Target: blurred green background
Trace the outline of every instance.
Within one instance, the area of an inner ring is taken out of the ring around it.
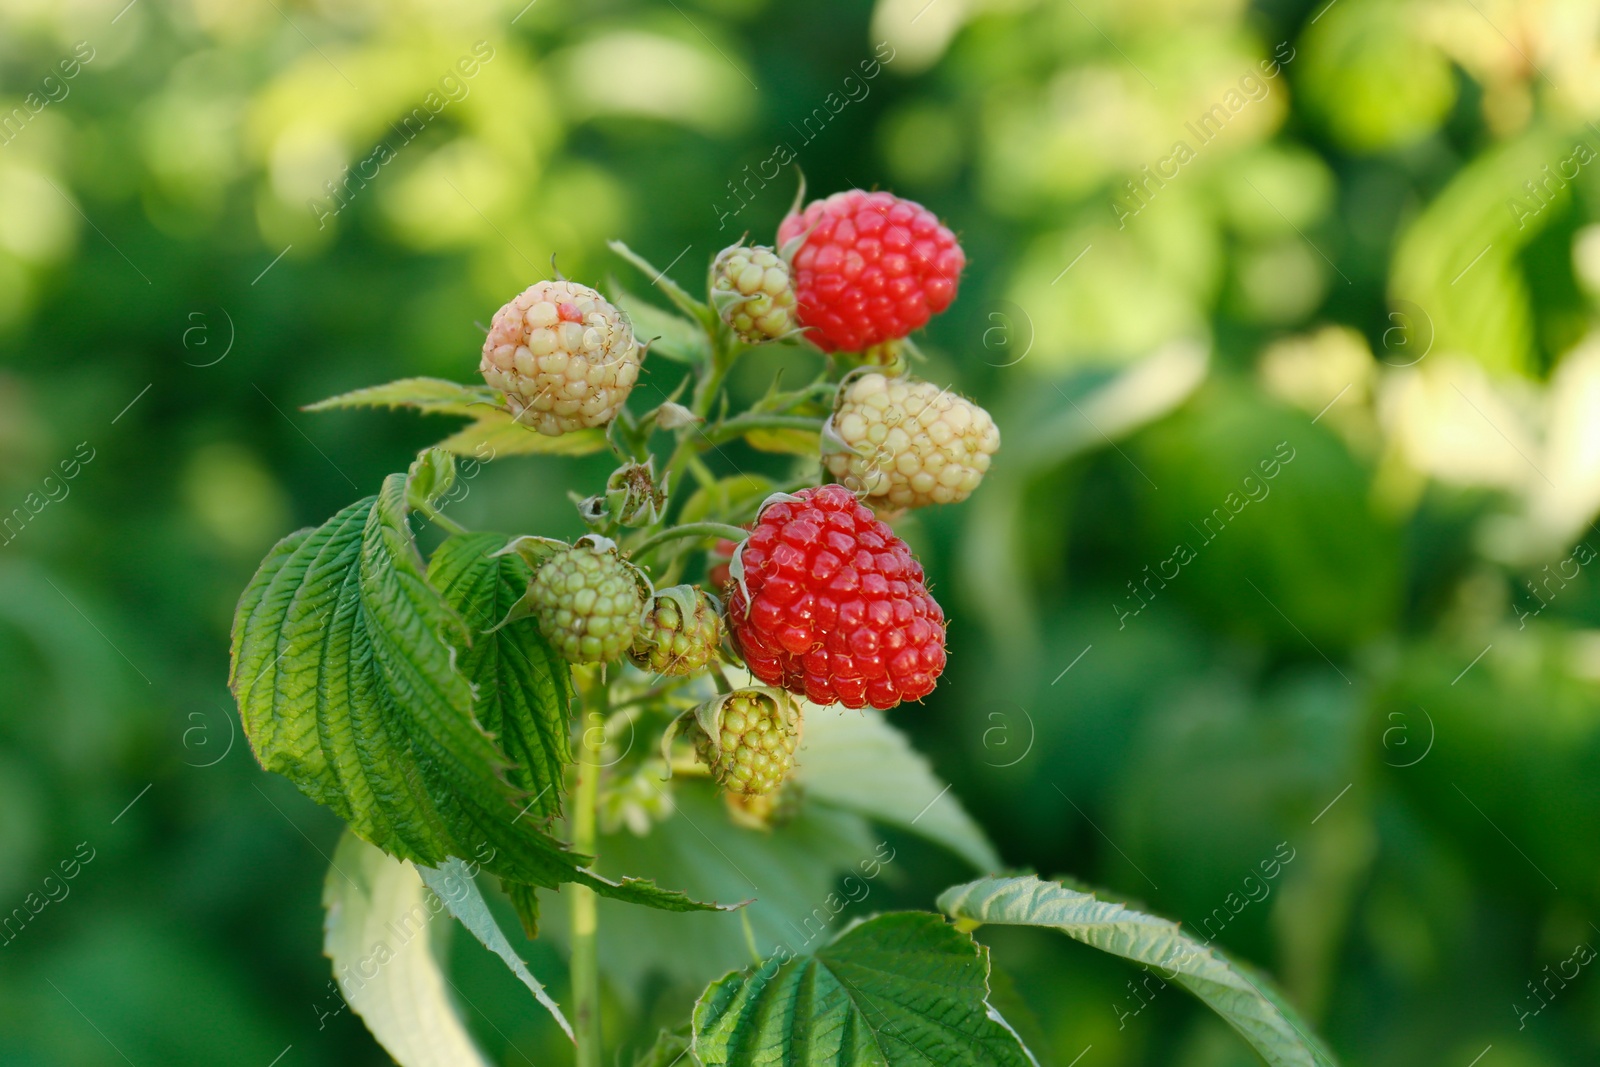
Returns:
[[[302,403],[411,373],[470,379],[488,316],[556,259],[570,277],[643,286],[603,244],[620,236],[687,284],[744,229],[769,241],[795,187],[770,161],[786,144],[815,192],[879,185],[925,202],[960,232],[970,263],[957,303],[927,330],[924,376],[957,386],[993,411],[1006,437],[994,474],[970,502],[906,522],[951,618],[951,667],[931,701],[892,713],[990,831],[1008,863],[1094,882],[1174,918],[1276,977],[1348,1064],[1508,1067],[1600,1063],[1600,974],[1549,981],[1580,945],[1600,945],[1600,594],[1592,561],[1600,551],[1600,338],[1600,9],[1590,0],[981,0],[374,3],[370,0],[0,0],[0,912],[58,895],[0,946],[0,1065],[375,1064],[388,1062],[329,989],[318,895],[338,822],[252,763],[225,686],[228,628],[236,596],[270,543],[365,493],[448,428],[405,413],[301,414]],[[1044,1062],[1215,1067],[1252,1062],[1244,1045],[1187,996],[1165,993],[1132,1018],[1131,970],[1056,937],[991,938],[1032,1012]],[[579,531],[566,490],[591,491],[606,462],[524,458],[487,468],[456,513],[471,525],[562,535]],[[566,1062],[534,1005],[502,974],[462,951],[458,981],[471,1023],[504,1064]],[[920,906],[968,870],[934,848],[904,841],[897,881],[872,906]],[[1239,906],[1245,876],[1290,853],[1265,898]],[[651,992],[662,1020],[679,1019],[693,990]],[[772,367],[744,361],[734,389],[758,396]],[[529,955],[562,991],[559,956],[541,943]],[[776,459],[733,450],[729,462],[769,469]]]

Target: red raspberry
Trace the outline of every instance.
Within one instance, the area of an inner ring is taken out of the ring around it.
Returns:
[[[887,193],[850,190],[810,203],[801,214],[790,214],[779,227],[780,246],[811,232],[792,259],[798,318],[813,342],[826,351],[859,351],[888,340],[906,336],[952,303],[966,258],[953,233],[923,206]]]
[[[841,485],[801,490],[794,501],[781,499],[763,509],[739,555],[744,578],[733,587],[728,612],[733,638],[752,673],[764,683],[802,694],[816,704],[889,709],[904,700],[919,700],[931,692],[946,662],[944,613],[924,585],[924,571],[904,542]]]

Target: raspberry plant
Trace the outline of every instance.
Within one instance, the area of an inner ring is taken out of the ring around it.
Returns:
[[[269,553],[242,596],[233,631],[231,683],[256,758],[349,824],[327,877],[328,947],[342,994],[404,1067],[485,1063],[447,998],[427,940],[401,934],[445,909],[506,962],[573,1040],[579,1067],[617,1062],[602,1044],[599,897],[662,912],[735,912],[750,901],[712,901],[641,876],[602,874],[601,831],[623,827],[641,837],[670,831],[677,803],[714,782],[728,827],[759,828],[768,851],[821,849],[827,834],[785,844],[809,806],[829,804],[945,844],[987,871],[937,897],[937,911],[886,913],[852,923],[813,944],[781,946],[710,982],[681,1027],[664,1033],[638,1064],[1021,1065],[1037,1062],[991,1001],[991,958],[972,932],[984,923],[1045,926],[1151,969],[1208,1002],[1272,1065],[1333,1063],[1277,993],[1177,927],[1065,883],[997,872],[992,848],[881,713],[928,697],[946,664],[945,615],[894,522],[909,509],[957,504],[977,489],[1001,443],[994,421],[976,404],[907,371],[921,357],[908,335],[954,299],[965,254],[928,209],[885,193],[842,192],[800,210],[803,191],[772,247],[733,245],[714,258],[701,302],[620,243],[611,247],[651,279],[673,310],[561,278],[534,283],[495,313],[480,358],[483,385],[411,378],[338,396],[311,407],[405,406],[473,421],[320,526],[290,534]],[[443,513],[464,456],[474,463],[518,454],[580,455],[610,450],[619,465],[594,495],[573,501],[589,533],[569,544],[535,532],[470,532]],[[553,892],[565,906],[572,1021],[525,965],[482,895],[478,874],[493,875],[528,938],[541,936],[541,900]],[[735,360],[760,360],[770,345],[813,346],[822,369],[814,380],[733,412],[723,382]],[[707,455],[736,440],[796,457],[788,481],[713,473]],[[646,411],[629,403],[647,355],[684,368],[680,388]]]

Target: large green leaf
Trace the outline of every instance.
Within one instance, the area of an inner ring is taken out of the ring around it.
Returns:
[[[476,884],[472,868],[462,860],[454,858],[437,868],[422,867],[417,870],[423,881],[452,914],[487,948],[501,958],[523,984],[527,986],[540,1004],[548,1010],[570,1039],[574,1037],[571,1026],[558,1006],[515,951],[493,916]]]
[[[346,833],[338,846],[324,884],[323,903],[326,910],[324,952],[331,960],[341,993],[381,1045],[401,1067],[490,1067],[472,1040],[447,991],[448,978],[430,945],[430,929],[441,908],[439,898],[429,896],[415,868]]]
[[[1050,927],[1093,947],[1158,970],[1163,979],[1177,982],[1202,1000],[1236,1029],[1271,1067],[1332,1067],[1336,1062],[1271,985],[1185,933],[1175,923],[1127,909],[1123,905],[1032,876],[985,878],[949,889],[939,897],[938,907],[952,917],[969,923]]]
[[[869,709],[860,711],[805,706],[805,728],[795,776],[804,787],[808,800],[826,803],[927,838],[951,849],[981,871],[995,871],[1002,865],[987,837],[903,734],[891,726],[881,712]]]
[[[426,413],[476,416],[483,411],[485,405],[498,406],[499,399],[494,390],[484,385],[471,386],[437,378],[415,377],[355,390],[305,406],[303,410],[315,412],[354,407],[410,407]]]
[[[944,1067],[1025,1067],[1035,1061],[987,1001],[989,964],[986,949],[933,914],[911,912],[882,915],[852,927],[808,958],[772,959],[752,972],[730,975],[708,987],[694,1010],[694,1053],[706,1067],[779,1065],[845,1067],[892,1067],[935,1064]]]
[[[465,621],[471,643],[459,649],[458,667],[476,689],[475,716],[514,764],[506,773],[511,782],[531,798],[524,817],[537,818],[559,814],[563,767],[570,762],[569,711],[574,692],[570,668],[550,647],[540,633],[536,619],[529,617],[496,628],[526,591],[532,571],[517,554],[495,555],[511,538],[496,533],[475,533],[448,538],[433,552],[428,571],[429,582]]]
[[[234,627],[231,680],[253,750],[264,767],[282,773],[313,799],[332,808],[363,838],[398,856],[434,867],[452,856],[477,856],[486,870],[522,885],[554,888],[567,881],[581,881],[602,894],[670,910],[697,910],[715,907],[637,880],[611,881],[588,871],[587,861],[519,815],[532,799],[508,778],[514,766],[474,716],[474,687],[457,664],[457,649],[470,646],[470,628],[429,583],[407,525],[405,475],[390,475],[379,495],[349,506],[320,528],[293,534],[273,549],[242,596]]]

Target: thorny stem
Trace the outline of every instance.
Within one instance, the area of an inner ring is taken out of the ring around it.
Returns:
[[[587,886],[571,882],[566,888],[570,893],[571,965],[578,1067],[603,1067],[599,964],[597,894]],[[585,729],[581,735],[582,750],[575,766],[576,779],[571,800],[571,827],[574,849],[583,855],[594,855],[597,837],[596,833],[603,738],[599,731]],[[585,715],[605,716],[607,709],[607,685],[597,672],[584,688]]]

